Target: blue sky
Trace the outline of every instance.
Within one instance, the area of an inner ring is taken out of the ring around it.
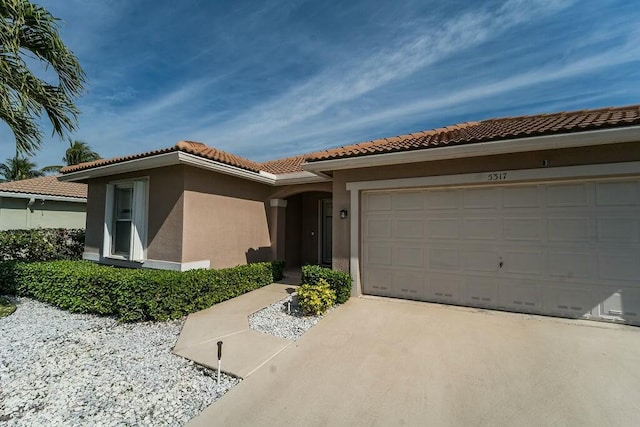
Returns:
[[[143,0],[43,0],[39,2],[60,19],[61,33],[68,46],[77,54],[87,74],[86,93],[77,101],[82,113],[75,138],[86,141],[105,158],[171,146],[180,140],[194,140],[256,160],[266,160],[352,143],[487,118],[640,103],[640,9],[635,1],[585,0],[430,1],[426,0],[386,1],[358,0],[337,1]],[[66,145],[45,128],[46,139],[35,159],[39,166],[59,164]],[[5,125],[0,123],[0,161],[13,155],[13,136]]]

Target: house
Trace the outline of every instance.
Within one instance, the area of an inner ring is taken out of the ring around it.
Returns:
[[[36,178],[0,183],[0,230],[42,228],[84,228],[86,220],[87,184],[60,181],[57,176],[46,176]]]
[[[166,149],[66,167],[62,180],[88,183],[88,196],[85,258],[111,264],[180,270],[221,267],[261,260],[285,259],[289,266],[313,262],[350,272],[354,280],[353,295],[366,294],[560,316],[640,324],[640,105],[625,107],[484,120],[356,144],[268,162],[256,162],[195,142],[181,142]]]

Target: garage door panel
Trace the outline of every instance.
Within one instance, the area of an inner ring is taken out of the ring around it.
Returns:
[[[458,303],[460,300],[460,296],[461,278],[453,275],[448,275],[430,274],[427,280],[426,299],[434,301],[452,303]]]
[[[440,247],[431,247],[428,252],[429,254],[429,261],[428,266],[432,269],[449,269],[456,270],[460,269],[459,252],[457,248]]]
[[[463,190],[463,204],[464,208],[479,209],[497,208],[501,205],[500,196],[500,189],[498,188],[489,187],[489,188],[473,189]]]
[[[548,253],[548,272],[551,277],[560,277],[568,279],[577,278],[586,278],[593,277],[594,273],[592,258],[591,253],[584,251],[574,251],[570,252],[554,250]]]
[[[390,211],[392,208],[392,199],[391,194],[385,193],[377,193],[368,195],[365,203],[367,211],[373,212],[384,211]]]
[[[517,311],[539,313],[542,308],[542,292],[538,283],[534,281],[510,280],[505,280],[499,287],[499,306]]]
[[[388,219],[377,219],[366,219],[365,222],[366,237],[370,239],[382,238],[384,239],[393,237],[392,230],[392,220]]]
[[[474,272],[472,271],[485,272],[497,272],[499,265],[499,258],[498,251],[494,249],[476,248],[472,249],[470,248],[462,251],[463,268],[467,271]]]
[[[406,218],[408,219],[398,219],[396,222],[396,227],[395,231],[394,236],[400,239],[424,239],[424,220],[422,219]]]
[[[640,221],[636,218],[604,217],[597,217],[597,240],[600,242],[629,242],[631,243],[640,241]]]
[[[391,246],[376,246],[370,245],[365,255],[367,264],[374,266],[391,266],[393,262],[392,254],[393,252]]]
[[[589,217],[574,217],[552,217],[548,219],[548,238],[550,241],[561,242],[585,242],[589,241],[590,231],[589,224],[590,224]]]
[[[637,181],[623,181],[621,182],[602,182],[596,184],[596,202],[597,206],[635,206],[639,204],[640,200]]]
[[[502,269],[507,273],[525,274],[538,276],[545,271],[546,271],[543,252],[530,250],[519,249],[506,249],[504,252]]]
[[[457,219],[449,219],[439,218],[437,219],[430,219],[428,222],[428,234],[430,238],[435,239],[458,239],[459,236],[458,221]]]
[[[592,301],[590,289],[580,288],[564,288],[560,286],[551,284],[547,284],[543,288],[543,309],[546,313],[569,317],[582,317],[591,314],[591,310],[597,305]]]
[[[602,279],[608,279],[632,281],[637,281],[640,277],[640,251],[610,251],[602,250],[598,255],[598,276]]]
[[[498,220],[494,218],[468,218],[463,221],[463,228],[462,237],[463,239],[482,240],[492,240],[496,241],[499,239],[498,224]]]
[[[364,291],[371,294],[385,296],[393,296],[393,270],[371,268],[367,270],[364,276]]]
[[[593,180],[580,182],[540,183],[487,187],[367,192],[363,193],[362,268],[363,291],[370,294],[577,318],[590,318],[640,324],[640,180],[626,178],[622,180]]]
[[[394,266],[395,265],[402,267],[406,267],[425,268],[425,254],[426,250],[421,247],[398,247],[395,251],[396,253]]]
[[[458,209],[459,203],[459,192],[454,190],[435,190],[431,191],[425,192],[425,208],[428,210],[435,210],[439,211],[446,210]]]
[[[394,285],[393,286],[394,296],[398,296],[402,298],[418,300],[423,300],[425,297],[425,281],[424,274],[420,272],[410,271],[394,271],[393,278]]]
[[[612,313],[613,310],[617,310],[623,313],[619,316],[625,321],[636,324],[640,323],[640,290],[636,289],[620,289],[603,302],[603,313]]]
[[[394,210],[424,210],[424,192],[399,192],[393,194],[392,201],[392,205]]]
[[[589,184],[585,183],[573,183],[571,184],[562,184],[546,185],[547,207],[584,207],[588,206],[588,188]]]
[[[464,302],[469,305],[478,306],[492,306],[496,307],[498,304],[498,284],[496,278],[491,278],[472,276],[467,276],[464,281]]]
[[[503,188],[503,201],[502,206],[506,208],[536,208],[540,206],[539,197],[539,191],[538,186],[527,186],[507,187]]]
[[[622,319],[625,314],[625,309],[623,306],[623,297],[622,293],[615,289],[613,289],[605,295],[600,295],[600,299],[602,302],[600,305],[600,314],[603,316],[610,316],[610,317]],[[632,317],[636,313],[634,305],[631,301],[627,301],[630,305],[627,310],[627,316],[631,312]]]
[[[512,217],[510,218],[504,218],[503,223],[503,236],[505,240],[524,241],[540,241],[546,233],[543,232],[542,221],[541,217],[526,217],[522,218]]]

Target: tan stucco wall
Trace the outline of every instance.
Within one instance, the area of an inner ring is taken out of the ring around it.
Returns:
[[[30,199],[22,198],[0,197],[0,230],[42,228],[85,228],[85,220],[86,216],[85,211],[86,204],[84,203],[57,201],[37,199],[29,208],[28,204]]]
[[[268,219],[270,186],[230,176],[195,168],[186,168],[185,173],[183,257],[182,262],[191,262],[209,260],[211,268],[228,267],[272,258]]]
[[[211,268],[227,267],[245,263],[273,259],[270,229],[273,225],[270,216],[274,213],[269,200],[277,198],[286,198],[290,195],[305,191],[330,191],[332,183],[321,183],[293,186],[274,187],[189,166],[173,166],[132,173],[122,174],[88,180],[88,188],[86,252],[101,253],[103,240],[106,186],[109,182],[147,177],[149,181],[149,202],[147,259],[186,263],[202,261],[209,261]],[[301,224],[303,215],[307,216],[308,229],[317,232],[317,199],[312,195],[324,193],[306,193],[296,196],[313,205],[312,212],[300,209],[296,215],[285,216],[286,223]],[[317,258],[317,240],[303,246],[299,241],[297,245],[297,264],[303,259]],[[278,233],[284,242],[284,229]]]
[[[350,194],[346,189],[346,184],[350,182],[445,175],[495,171],[542,168],[542,161],[547,159],[548,167],[556,167],[591,164],[623,162],[640,160],[640,143],[625,143],[604,146],[554,150],[460,159],[397,165],[334,171],[333,191],[333,268],[349,272],[350,240],[350,221],[339,220],[340,209],[348,209],[351,213]]]
[[[184,166],[173,166],[93,179],[88,181],[87,223],[86,229],[85,252],[102,253],[106,189],[106,185],[110,182],[138,178],[148,177],[149,187],[149,197],[147,235],[147,259],[180,262],[182,258],[183,189],[184,173]]]

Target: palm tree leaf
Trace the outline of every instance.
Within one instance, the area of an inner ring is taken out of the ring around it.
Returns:
[[[39,146],[42,136],[37,119],[44,113],[52,124],[53,132],[63,138],[76,128],[79,111],[74,105],[73,98],[81,93],[85,82],[85,75],[75,56],[63,43],[58,32],[57,19],[41,6],[35,5],[26,0],[0,0],[0,118],[7,123],[15,135],[17,148],[20,152],[33,153]],[[58,81],[56,86],[34,76],[24,60],[26,54],[31,54],[46,67],[50,67],[57,75]]]

